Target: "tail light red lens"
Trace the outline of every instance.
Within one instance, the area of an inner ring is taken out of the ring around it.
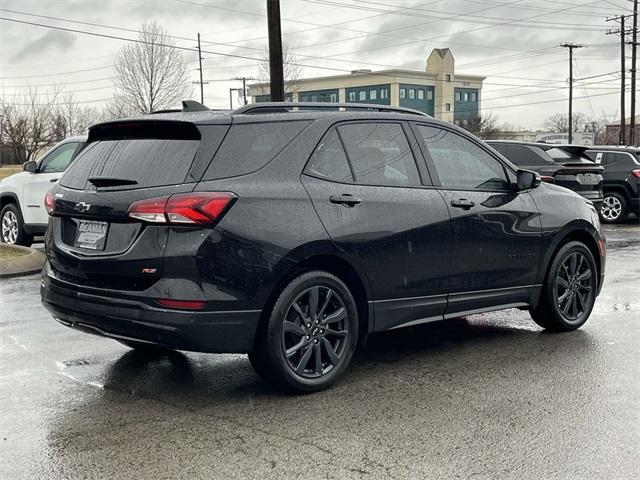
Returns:
[[[132,203],[128,211],[129,217],[148,222],[178,224],[211,224],[219,220],[226,212],[237,198],[233,193],[225,192],[193,192],[195,193],[177,194],[170,196],[147,199]]]
[[[49,192],[47,192],[45,196],[44,202],[45,208],[48,214],[51,215],[55,209],[55,203],[56,205],[55,197]]]
[[[640,178],[640,169],[636,169],[631,172],[634,177],[639,178]]]
[[[555,183],[555,180],[553,176],[541,176],[541,181],[549,183]]]

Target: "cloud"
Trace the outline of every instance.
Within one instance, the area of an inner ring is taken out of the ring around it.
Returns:
[[[63,51],[69,48],[75,43],[76,35],[68,32],[52,30],[46,33],[36,40],[30,42],[20,49],[11,59],[11,61],[21,61],[27,58],[38,55],[48,50],[54,50]]]

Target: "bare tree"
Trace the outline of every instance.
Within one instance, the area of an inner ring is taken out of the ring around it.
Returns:
[[[59,96],[59,90],[39,96],[37,89],[27,88],[22,95],[11,97],[10,101],[4,97],[0,98],[0,116],[2,116],[2,136],[8,146],[12,148],[17,159],[22,162],[32,160],[41,149],[55,143],[52,126],[52,121],[57,104],[57,100]]]
[[[557,113],[548,117],[545,123],[545,127],[558,133],[567,133],[569,127],[568,114]],[[584,114],[577,112],[572,115],[572,127],[574,131],[580,131],[584,129],[586,118]]]
[[[72,136],[85,134],[90,125],[101,120],[104,115],[99,110],[91,106],[83,106],[76,101],[71,93],[63,97],[62,100],[53,113],[52,124],[52,134],[55,141],[60,141],[67,137]]]
[[[491,111],[484,115],[477,115],[470,118],[456,121],[455,123],[459,126],[465,129],[471,133],[483,139],[493,139],[500,138],[500,129],[498,126],[498,121]]]
[[[596,117],[586,120],[584,126],[584,132],[594,133],[594,144],[599,145],[606,143],[606,126],[609,122],[604,114],[600,117]]]
[[[302,76],[303,68],[298,62],[297,56],[293,53],[288,44],[283,44],[282,52],[283,60],[283,65],[284,85],[285,93],[292,93],[296,92],[298,88],[297,83]],[[262,52],[259,67],[259,79],[265,81],[269,82],[270,75],[269,52],[267,51]]]
[[[155,22],[144,23],[138,35],[139,42],[128,44],[120,50],[114,65],[116,93],[110,111],[127,115],[138,113],[145,114],[175,106],[179,101],[191,95],[192,91],[184,59],[181,52],[175,48],[175,44],[160,25]]]

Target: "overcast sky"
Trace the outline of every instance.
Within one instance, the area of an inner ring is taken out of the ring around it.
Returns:
[[[385,69],[397,67],[423,70],[430,49],[449,47],[455,56],[457,73],[486,75],[482,104],[483,113],[492,112],[500,121],[527,128],[543,128],[546,116],[567,111],[568,85],[568,51],[558,46],[564,42],[582,43],[585,47],[575,51],[574,73],[577,78],[592,77],[574,84],[574,109],[590,117],[606,115],[613,120],[619,113],[620,56],[619,37],[605,32],[618,26],[605,18],[630,13],[633,4],[627,0],[599,1],[563,0],[449,0],[443,1],[377,0],[281,0],[283,40],[296,55],[306,77],[339,74],[360,68]],[[0,0],[0,17],[133,39],[137,28],[145,21],[156,20],[173,36],[185,38],[174,41],[180,46],[195,47],[197,31],[201,33],[204,53],[205,101],[210,107],[228,108],[230,87],[242,85],[232,77],[259,75],[258,61],[267,45],[266,0],[165,0],[149,1],[103,0],[67,1]],[[125,41],[0,20],[0,92],[7,100],[20,92],[20,86],[34,85],[42,95],[58,84],[79,101],[98,106],[111,97],[112,61]],[[198,78],[196,53],[184,53],[194,81]]]

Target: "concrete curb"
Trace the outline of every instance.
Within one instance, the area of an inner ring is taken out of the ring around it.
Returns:
[[[0,278],[7,278],[33,274],[41,272],[46,256],[41,252],[28,247],[0,244],[0,249],[5,249],[19,251],[24,253],[24,255],[4,259],[0,258]]]

